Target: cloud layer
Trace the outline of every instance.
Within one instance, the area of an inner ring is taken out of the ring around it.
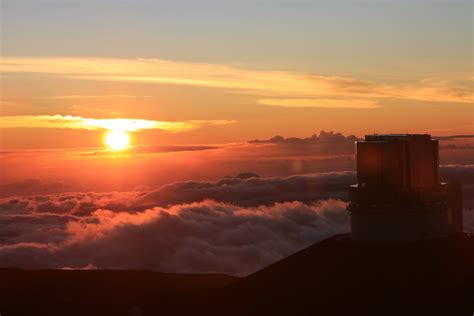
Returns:
[[[298,201],[308,203],[330,198],[347,199],[347,186],[355,182],[355,175],[352,171],[314,174],[298,175],[287,177],[275,177],[261,178],[251,173],[242,174],[234,177],[229,176],[217,181],[180,181],[164,185],[154,190],[141,190],[126,192],[108,192],[104,193],[82,192],[30,196],[7,198],[0,200],[0,213],[7,214],[49,213],[79,216],[88,216],[98,209],[106,209],[114,211],[126,211],[135,212],[158,206],[167,207],[182,204],[187,204],[209,200],[245,207],[256,207],[262,205],[270,205],[280,202],[287,202]],[[24,184],[29,185],[30,181]]]
[[[81,268],[89,265],[102,269],[153,269],[172,272],[214,272],[245,275],[309,245],[330,235],[348,231],[348,217],[344,201],[329,198],[343,195],[341,188],[353,179],[353,173],[338,173],[318,174],[285,178],[258,178],[255,174],[247,173],[213,182],[195,181],[178,182],[150,191],[98,193],[75,193],[11,198],[2,200],[0,204],[0,261],[2,266],[66,268]]]
[[[106,130],[117,130],[133,132],[144,130],[154,129],[171,132],[179,132],[192,130],[204,125],[224,125],[234,123],[234,121],[222,120],[195,120],[179,122],[172,122],[138,119],[128,119],[124,118],[104,119],[84,118],[79,116],[61,115],[25,115],[21,116],[0,116],[0,128],[63,128],[74,129],[97,130],[105,129]]]
[[[343,76],[327,76],[281,71],[248,70],[224,65],[177,62],[157,59],[74,58],[32,58],[4,57],[0,63],[0,71],[7,73],[38,73],[70,78],[107,81],[122,81],[180,85],[224,89],[256,96],[259,103],[280,106],[347,108],[377,108],[379,99],[408,99],[422,101],[472,103],[473,93],[468,88],[444,81],[430,79],[409,83],[384,83]]]
[[[157,190],[146,193],[137,200],[138,204],[149,207],[153,205],[171,205],[201,201],[209,199],[241,206],[252,206],[267,205],[279,202],[299,201],[308,203],[322,199],[333,198],[345,199],[347,195],[347,189],[348,185],[355,182],[355,174],[351,172],[336,172],[305,175],[298,175],[282,178],[278,177],[266,178],[253,177],[244,179],[237,177],[228,177],[216,182],[202,181],[192,181],[178,182],[166,185]]]
[[[48,215],[15,218],[16,223],[33,226],[42,220],[41,231],[29,233],[39,241],[20,242],[0,245],[0,261],[3,266],[13,266],[29,268],[42,267],[58,268],[65,267],[79,268],[91,264],[99,268],[118,269],[151,269],[172,272],[213,272],[245,275],[330,235],[348,230],[348,222],[344,202],[332,200],[309,205],[298,202],[279,203],[269,207],[243,208],[228,204],[210,201],[175,206],[168,208],[155,208],[135,213],[98,210],[80,220],[58,215]],[[6,220],[2,217],[2,226],[6,225]]]
[[[351,172],[341,172],[284,177],[260,178],[256,174],[248,173],[215,181],[187,181],[173,183],[154,190],[126,192],[94,193],[73,193],[11,198],[0,200],[0,265],[30,268],[46,267],[51,268],[75,268],[92,267],[102,269],[153,269],[171,272],[213,272],[246,275],[328,236],[349,231],[349,219],[345,203],[347,186],[355,181],[355,174]],[[456,179],[463,181],[465,194],[465,231],[474,232],[473,166],[451,166],[442,167],[442,177],[446,180]]]
[[[340,108],[371,109],[379,108],[380,106],[377,102],[372,100],[356,99],[352,99],[348,98],[344,99],[319,99],[315,98],[311,99],[305,98],[267,98],[265,99],[259,99],[257,103],[264,105],[287,107],[289,108],[296,107],[306,107],[329,108]]]

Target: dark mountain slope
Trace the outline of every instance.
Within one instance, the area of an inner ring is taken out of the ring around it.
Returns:
[[[370,245],[353,242],[348,235],[339,235],[315,244],[242,279],[220,275],[198,275],[172,274],[144,271],[75,271],[0,269],[0,312],[2,316],[21,315],[467,315],[472,316],[474,312],[474,237],[467,235],[450,238],[391,245]]]
[[[1,316],[20,315],[142,315],[144,309],[153,310],[160,310],[164,315],[185,314],[193,310],[196,305],[201,305],[197,298],[204,295],[213,289],[222,288],[238,279],[232,276],[208,274],[178,274],[131,270],[127,271],[111,270],[81,271],[59,270],[28,270],[4,268],[0,270],[0,312]]]
[[[403,315],[412,314],[425,315],[439,314],[452,315],[463,314],[472,316],[474,312],[474,237],[467,235],[445,239],[430,240],[392,245],[373,245],[363,244],[352,241],[348,235],[341,235],[319,242],[229,286],[226,295],[227,304],[232,306],[234,300],[239,302],[231,309],[235,314],[309,315],[339,314],[344,315]]]

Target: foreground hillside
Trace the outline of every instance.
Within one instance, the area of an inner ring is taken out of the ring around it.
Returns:
[[[185,275],[143,271],[68,271],[0,269],[0,314],[7,315],[188,315],[325,315],[331,314],[346,315],[472,315],[474,311],[474,237],[467,235],[457,237],[393,245],[369,245],[353,242],[347,234],[333,237],[318,243],[273,264],[245,278],[239,278],[221,275]]]
[[[213,289],[222,288],[239,279],[232,276],[208,274],[175,274],[146,271],[95,270],[91,271],[75,270],[38,270],[0,269],[0,312],[1,316],[20,315],[142,315],[145,310],[152,311],[159,310],[165,315],[175,314],[182,315],[192,311],[200,302],[196,298],[206,294]]]
[[[447,239],[439,239],[393,245],[368,245],[352,241],[349,236],[342,235],[331,238],[311,246],[229,286],[230,297],[239,297],[239,304],[234,307],[235,315],[243,313],[256,315],[266,313],[281,315],[335,314],[346,315],[356,314],[365,315],[428,315],[433,314],[456,315],[474,315],[474,237],[466,235]]]

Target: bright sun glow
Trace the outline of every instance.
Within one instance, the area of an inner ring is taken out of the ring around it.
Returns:
[[[127,148],[129,144],[129,138],[128,133],[122,130],[111,130],[106,136],[104,142],[111,150],[123,150]]]

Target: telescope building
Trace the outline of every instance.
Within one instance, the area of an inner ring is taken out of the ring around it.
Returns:
[[[440,183],[439,178],[439,168],[438,141],[427,134],[422,135],[412,134],[403,135],[392,134],[388,135],[367,135],[363,141],[356,142],[357,165],[357,183],[349,188],[350,202],[348,208],[351,215],[351,221],[352,239],[361,241],[378,243],[417,240],[429,238],[436,238],[463,233],[462,204],[462,192],[460,183]]]

